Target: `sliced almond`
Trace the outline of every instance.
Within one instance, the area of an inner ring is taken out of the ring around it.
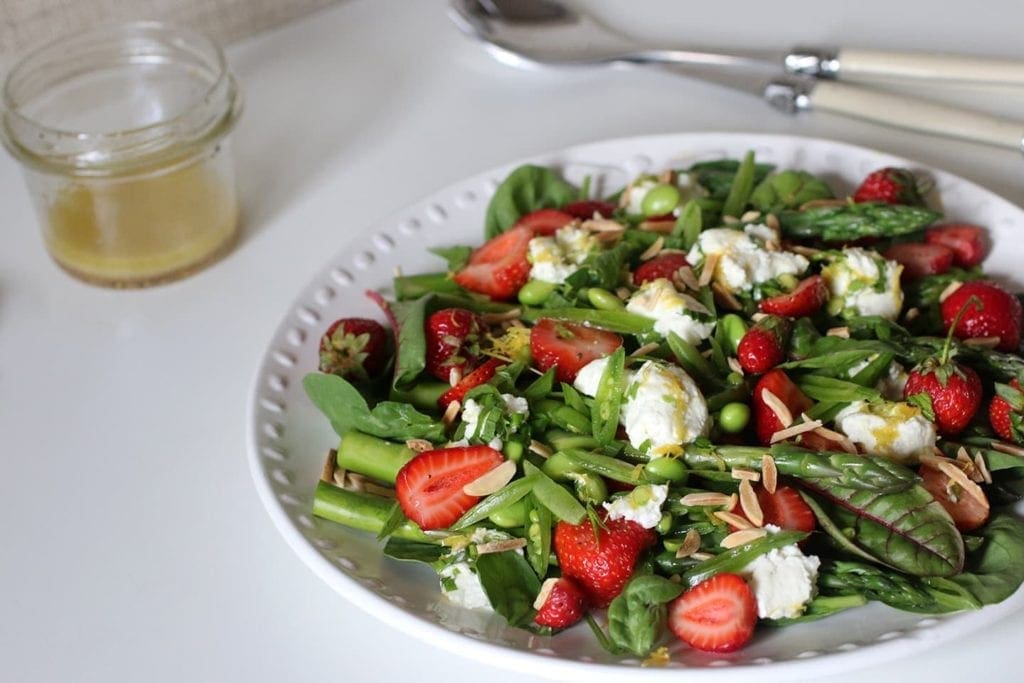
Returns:
[[[742,310],[742,304],[735,296],[735,295],[719,282],[712,282],[711,287],[714,294],[716,303],[721,307],[726,309],[735,311]]]
[[[761,398],[764,402],[773,412],[784,428],[790,427],[793,423],[794,419],[790,410],[774,393],[765,388],[761,393]]]
[[[761,312],[756,312],[751,315],[751,319],[755,322],[759,322],[768,316],[768,314]]]
[[[739,530],[728,535],[720,542],[720,546],[727,549],[733,548],[750,543],[763,537],[768,533],[764,528],[749,528]]]
[[[556,577],[546,579],[543,583],[533,604],[534,610],[539,610],[545,604],[553,589],[560,579]]]
[[[700,561],[706,561],[716,556],[712,554],[704,551],[699,551],[692,554],[691,557],[692,559]]]
[[[676,551],[676,558],[682,558],[690,556],[699,551],[701,544],[701,538],[699,533],[694,529],[689,529],[682,544]]]
[[[354,491],[364,491],[365,487],[366,479],[364,476],[354,472],[346,472],[344,479],[344,488]]]
[[[715,492],[702,492],[698,493],[692,493],[684,495],[678,502],[682,505],[688,507],[721,506],[729,505],[730,500],[730,496],[723,493]]]
[[[753,525],[746,519],[734,513],[726,511],[715,511],[714,516],[733,527],[742,530],[747,529],[751,529]]]
[[[462,492],[467,495],[480,497],[489,495],[499,490],[511,481],[515,474],[517,466],[514,460],[505,460],[504,462],[463,486]]]
[[[449,404],[442,417],[442,422],[447,426],[453,424],[458,415],[461,410],[461,401],[455,400]]]
[[[756,210],[749,210],[740,216],[740,223],[752,223],[758,220],[761,216],[761,212]]]
[[[850,439],[845,435],[822,426],[814,430],[816,434],[837,443],[841,449],[850,454],[855,454],[858,452],[856,447]]]
[[[476,545],[476,550],[479,555],[489,554],[514,550],[525,547],[527,544],[526,538],[513,538],[489,542]]]
[[[377,484],[371,481],[363,481],[362,488],[363,491],[383,498],[394,499],[397,497],[396,491],[392,488]]]
[[[698,279],[698,285],[701,287],[708,285],[712,280],[715,274],[718,264],[721,259],[721,254],[714,253],[707,256],[702,266],[700,275]]]
[[[727,363],[730,369],[741,376],[745,374],[741,365],[736,357],[727,357]]]
[[[774,459],[769,453],[762,454],[761,467],[764,489],[769,493],[773,495],[776,490],[777,486],[777,470]]]
[[[948,476],[951,481],[959,486],[962,490],[980,503],[987,509],[990,505],[987,497],[977,483],[971,480],[963,470],[954,461],[947,458],[939,458],[927,456],[922,456],[921,461],[923,465],[935,467]]]
[[[638,229],[643,231],[654,232],[662,234],[669,234],[673,231],[675,224],[675,219],[670,220],[658,220],[654,221],[650,220],[646,220],[640,223]]]
[[[630,298],[632,292],[628,288],[624,287],[619,287],[616,291],[616,295],[622,300],[626,300]]]
[[[957,291],[963,284],[963,282],[957,281],[953,281],[940,293],[939,298],[940,303],[944,302],[947,298]]]
[[[433,450],[434,446],[430,441],[423,439],[410,439],[405,442],[407,447],[415,453],[420,453]]]
[[[842,326],[840,327],[834,327],[829,329],[826,334],[827,336],[845,338],[849,339],[850,335],[849,327]]]
[[[347,472],[341,468],[337,468],[333,473],[332,477],[333,483],[339,487],[343,488],[347,488]]]
[[[1024,457],[1024,448],[1003,442],[992,442],[991,448],[1007,454],[1014,455],[1020,457]]]
[[[990,349],[998,347],[1001,341],[1000,336],[991,336],[989,337],[982,337],[970,338],[963,341],[964,344],[975,348],[981,348]]]
[[[778,219],[776,215],[772,213],[766,215],[764,222],[765,225],[777,232],[781,231],[781,226]]]
[[[747,478],[740,481],[739,490],[739,498],[741,507],[746,518],[756,527],[761,527],[764,523],[764,516],[756,494],[753,489],[751,482]]]
[[[635,357],[642,356],[646,355],[660,348],[660,344],[655,342],[651,342],[638,348],[630,354],[631,357]]]
[[[661,252],[664,246],[665,241],[663,236],[659,236],[644,252],[640,254],[639,258],[642,262],[653,258]]]
[[[987,484],[992,484],[993,480],[990,472],[987,466],[987,463],[980,452],[975,455],[974,461],[976,470],[981,476],[983,482]]]
[[[549,458],[553,453],[551,449],[546,445],[534,439],[530,441],[529,450],[545,458]]]
[[[674,185],[676,184],[677,176],[675,169],[666,169],[659,174],[658,179],[659,182],[665,184]]]
[[[765,250],[769,252],[779,252],[781,249],[781,245],[776,241],[772,240],[768,240],[764,245]]]
[[[462,372],[461,368],[457,367],[453,367],[449,372],[449,382],[451,387],[455,387],[461,382],[462,378]]]
[[[733,479],[744,480],[755,482],[759,481],[761,476],[760,473],[754,470],[743,468],[734,468],[731,469],[731,475]]]
[[[503,312],[493,312],[479,314],[485,323],[497,323],[517,319],[523,314],[520,308],[513,308]]]
[[[730,226],[734,226],[739,224],[740,222],[739,218],[729,215],[725,215],[727,216],[723,216],[721,220],[724,225]]]
[[[625,225],[611,219],[600,218],[587,220],[582,222],[581,227],[586,230],[597,233],[621,233],[625,231]]]
[[[808,257],[813,257],[819,255],[822,250],[801,245],[789,245],[788,250],[794,253]]]
[[[725,507],[726,511],[732,512],[737,508],[738,502],[738,496],[735,492],[729,495],[729,500]]]
[[[910,307],[904,315],[904,320],[907,322],[911,322],[919,317],[921,311],[916,307]]]
[[[799,423],[778,431],[771,436],[770,443],[775,443],[786,440],[804,433],[816,430],[824,424],[819,420],[811,420],[813,421]]]
[[[334,476],[337,466],[337,450],[331,449],[328,454],[323,466],[320,479],[325,482],[333,484],[335,481]]]

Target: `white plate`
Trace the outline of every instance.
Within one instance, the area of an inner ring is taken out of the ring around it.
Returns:
[[[325,418],[305,399],[300,378],[316,368],[318,339],[329,323],[340,316],[382,317],[362,293],[369,288],[388,288],[396,266],[410,273],[440,270],[444,262],[426,252],[426,246],[481,243],[484,211],[494,188],[517,162],[452,185],[396,213],[371,228],[321,268],[289,309],[270,343],[252,389],[249,429],[249,458],[253,477],[268,512],[291,547],[319,576],[351,602],[397,628],[433,644],[487,663],[543,677],[594,680],[617,678],[640,662],[607,656],[584,623],[554,637],[541,637],[508,626],[500,616],[451,606],[440,594],[435,574],[427,568],[384,558],[375,538],[311,516],[312,495],[327,451],[338,442]],[[760,680],[814,677],[905,656],[984,627],[1022,606],[1024,593],[1020,591],[1004,603],[975,612],[935,618],[903,613],[875,603],[819,622],[779,629],[763,628],[743,651],[727,656],[701,654],[676,643],[669,668],[633,670],[633,675],[649,680],[679,680],[679,667],[687,667],[687,680],[746,680],[755,669]],[[567,179],[576,183],[592,175],[599,193],[618,189],[639,172],[683,167],[700,160],[739,156],[753,148],[758,160],[822,175],[838,193],[850,192],[867,172],[886,165],[918,167],[915,163],[879,152],[832,141],[784,136],[698,133],[620,139],[579,146],[526,160],[559,168]],[[1011,238],[1024,221],[1023,211],[985,189],[949,173],[932,171],[947,219],[969,221],[987,226],[996,248],[984,266],[1018,288],[1022,279]]]

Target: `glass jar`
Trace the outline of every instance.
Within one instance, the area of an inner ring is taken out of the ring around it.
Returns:
[[[29,192],[36,207],[49,253],[62,268],[85,281],[112,287],[143,287],[182,277],[215,260],[229,249],[238,231],[238,205],[228,136],[240,112],[240,97],[221,50],[214,42],[192,31],[154,21],[102,26],[47,45],[29,54],[11,70],[3,91],[3,115],[0,134],[7,149],[23,164]]]

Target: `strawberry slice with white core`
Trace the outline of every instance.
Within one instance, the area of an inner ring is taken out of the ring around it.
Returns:
[[[454,523],[479,500],[478,496],[467,495],[463,490],[465,486],[503,463],[505,459],[500,452],[487,446],[465,446],[426,451],[416,456],[400,469],[396,477],[395,488],[398,501],[405,515],[424,530],[444,529]]]

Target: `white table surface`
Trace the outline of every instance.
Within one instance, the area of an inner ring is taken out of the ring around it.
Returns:
[[[236,137],[246,221],[244,238],[228,259],[187,280],[148,291],[117,292],[90,287],[66,277],[46,257],[16,163],[0,155],[3,245],[0,254],[0,677],[4,681],[214,681],[451,680],[521,681],[524,677],[431,648],[353,608],[312,574],[285,545],[257,498],[246,463],[244,430],[249,382],[278,319],[315,268],[375,219],[461,177],[522,156],[579,142],[644,133],[715,130],[791,133],[827,137],[891,151],[971,178],[1020,204],[1024,199],[1020,155],[898,132],[818,114],[791,118],[747,97],[654,71],[598,71],[561,74],[517,72],[493,62],[449,25],[441,1],[362,0],[341,5],[235,46],[228,51],[248,103]],[[807,3],[777,0],[740,13],[733,3],[700,3],[701,15],[672,0],[618,3],[591,2],[595,12],[632,33],[722,45],[779,46],[801,41],[1021,56],[1017,29],[1024,23],[1024,5],[1014,1],[936,5],[928,2]],[[927,668],[930,680],[1019,680],[1021,613],[996,626],[916,658],[836,676],[833,681],[916,681]],[[1021,93],[984,98],[994,109],[1024,114]]]

